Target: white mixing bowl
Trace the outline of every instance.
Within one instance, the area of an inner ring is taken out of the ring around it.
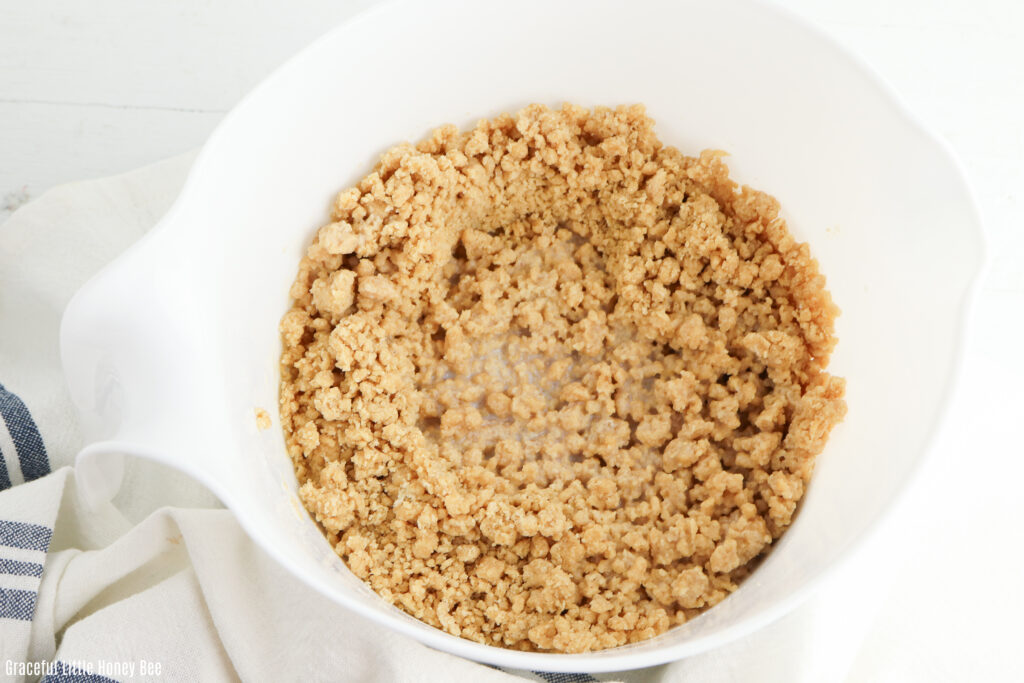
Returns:
[[[80,473],[94,489],[117,487],[120,454],[140,455],[178,467],[209,486],[235,514],[252,538],[300,580],[351,610],[441,650],[501,666],[552,671],[607,671],[654,665],[712,648],[785,614],[880,521],[923,458],[957,370],[965,312],[982,258],[980,223],[962,174],[947,149],[912,118],[885,86],[835,44],[783,11],[744,0],[717,2],[639,2],[523,0],[500,8],[467,0],[385,3],[332,31],[279,69],[228,115],[204,148],[177,203],[148,235],[81,289],[66,311],[61,342],[67,380],[92,444],[79,456]],[[401,140],[416,140],[446,121],[462,126],[536,101],[556,106],[565,101],[586,105],[645,102],[662,140],[692,154],[709,147],[727,150],[734,178],[779,197],[793,234],[810,243],[840,308],[839,343],[830,371],[847,378],[849,414],[828,442],[797,520],[750,579],[733,595],[705,614],[650,641],[591,654],[568,655],[515,652],[469,642],[441,632],[388,605],[346,569],[301,506],[277,418],[279,320],[289,305],[287,293],[300,259],[336,192],[367,174],[381,151]],[[257,429],[256,407],[273,416],[272,429]]]

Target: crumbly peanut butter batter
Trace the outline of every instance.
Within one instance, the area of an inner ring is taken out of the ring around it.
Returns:
[[[825,373],[837,311],[807,247],[790,236],[773,197],[733,183],[718,151],[692,158],[660,143],[642,106],[589,110],[567,105],[557,112],[535,105],[462,133],[447,125],[419,144],[393,147],[358,186],[341,192],[301,265],[291,292],[295,304],[282,320],[281,416],[304,502],[348,567],[387,600],[429,624],[474,641],[516,649],[579,653],[648,639],[722,601],[789,524],[829,433],[845,414],[843,381]]]

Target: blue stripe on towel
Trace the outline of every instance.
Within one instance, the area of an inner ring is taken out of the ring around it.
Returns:
[[[8,471],[2,448],[0,448],[0,491],[4,490],[12,486]]]
[[[32,621],[37,595],[35,591],[20,590],[0,588],[0,619],[11,619],[25,621]]]
[[[0,545],[23,549],[47,552],[52,537],[52,529],[41,525],[5,520],[0,520]]]
[[[15,446],[25,481],[31,481],[50,473],[50,467],[45,447],[36,424],[24,403],[18,396],[8,391],[0,383],[0,416],[5,422]]]
[[[0,574],[17,575],[41,577],[43,569],[42,564],[31,562],[27,562],[0,558]]]
[[[51,671],[42,679],[41,683],[119,683],[115,680],[98,674],[88,672],[77,668],[63,662],[58,661],[54,665]]]
[[[595,682],[598,680],[589,674],[573,673],[557,673],[534,671],[533,673],[544,680],[547,683],[590,683]]]

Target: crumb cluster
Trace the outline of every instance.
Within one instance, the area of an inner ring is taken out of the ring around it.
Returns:
[[[295,303],[282,321],[281,418],[303,501],[348,567],[388,601],[429,624],[474,641],[516,649],[580,653],[648,639],[718,603],[752,570],[753,563],[788,526],[830,431],[844,417],[843,381],[825,373],[837,313],[808,248],[790,236],[773,197],[733,183],[718,151],[692,158],[660,143],[642,106],[590,110],[567,105],[558,111],[535,105],[461,132],[446,125],[420,144],[393,147],[356,187],[341,192],[303,260],[291,291]]]

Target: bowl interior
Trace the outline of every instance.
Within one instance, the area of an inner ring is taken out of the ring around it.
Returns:
[[[190,245],[208,313],[218,321],[207,343],[223,372],[226,424],[221,426],[225,447],[211,456],[242,475],[217,487],[251,533],[270,553],[326,595],[441,649],[503,665],[551,670],[608,670],[656,663],[707,648],[776,616],[878,520],[923,455],[954,369],[961,307],[981,257],[969,195],[951,159],[856,62],[808,27],[773,9],[749,2],[522,2],[498,12],[479,2],[389,3],[332,32],[283,67],[229,115],[202,153],[164,238]],[[301,507],[277,419],[279,320],[289,305],[287,291],[301,256],[336,192],[368,173],[379,153],[400,140],[417,140],[446,121],[462,126],[536,101],[556,106],[565,100],[584,105],[644,102],[662,140],[692,155],[705,148],[726,149],[734,178],[777,196],[794,235],[810,243],[843,314],[838,323],[839,346],[830,369],[848,380],[849,415],[829,441],[797,521],[750,580],[720,606],[655,640],[593,655],[541,655],[506,652],[451,638],[389,607],[344,568]],[[265,408],[275,420],[271,430],[258,431],[252,414],[255,407]]]

